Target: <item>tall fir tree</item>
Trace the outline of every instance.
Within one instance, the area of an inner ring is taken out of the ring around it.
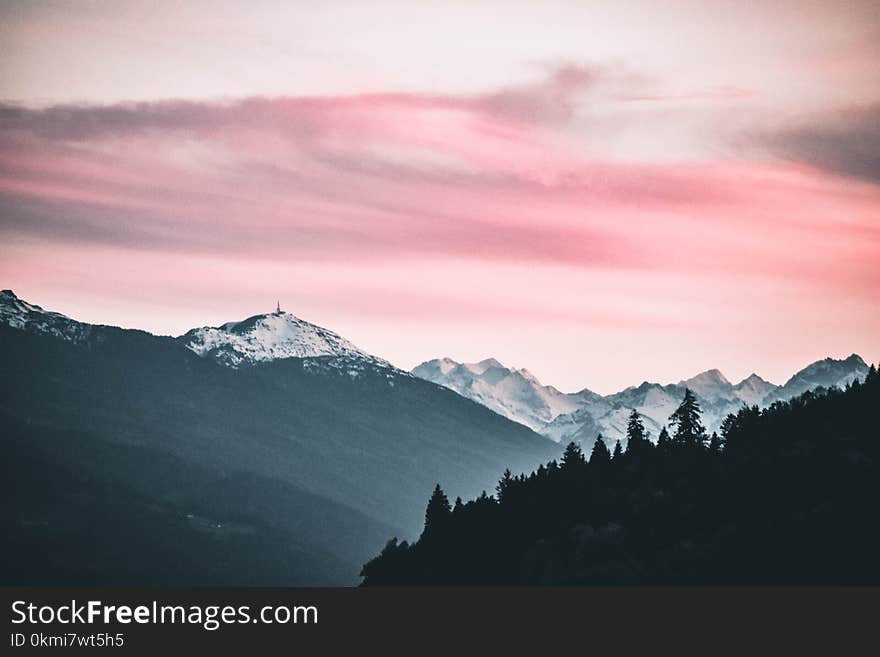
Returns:
[[[666,426],[664,425],[661,430],[658,437],[657,447],[661,450],[666,450],[670,447],[671,439],[668,431]]]
[[[646,447],[650,445],[648,438],[648,434],[640,415],[634,408],[628,419],[626,432],[627,438],[627,453],[638,454]]]
[[[673,435],[673,443],[679,445],[704,446],[707,441],[706,431],[701,421],[701,409],[695,395],[691,390],[686,388],[682,401],[676,410],[669,417],[670,424],[676,429]]]
[[[618,439],[615,444],[615,448],[614,448],[612,456],[612,460],[618,460],[622,456],[623,452],[621,445],[621,441]]]
[[[561,469],[566,470],[573,470],[585,464],[585,459],[582,451],[579,445],[572,440],[566,447],[560,462]]]
[[[457,496],[452,510],[453,514],[461,512],[464,506],[463,502],[460,496]]]
[[[427,536],[436,531],[440,527],[444,526],[446,522],[451,515],[451,507],[448,498],[438,483],[435,488],[431,497],[428,502],[425,517],[425,524],[423,536]]]
[[[600,432],[597,437],[590,455],[589,462],[591,466],[596,465],[602,466],[610,462],[611,455]]]
[[[503,501],[506,493],[514,482],[515,481],[509,468],[504,470],[504,472],[496,487],[496,493],[499,501]]]

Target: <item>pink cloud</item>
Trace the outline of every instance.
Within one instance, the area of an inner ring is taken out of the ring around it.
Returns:
[[[880,331],[878,311],[867,303],[880,292],[880,186],[838,176],[813,162],[766,160],[709,149],[700,157],[621,158],[611,149],[591,146],[589,130],[614,131],[615,121],[596,123],[601,107],[631,105],[603,87],[603,71],[566,68],[535,84],[474,95],[380,94],[314,98],[258,98],[222,103],[176,101],[97,107],[6,108],[0,112],[0,236],[5,241],[2,275],[24,293],[79,299],[75,306],[96,314],[101,290],[118,300],[134,289],[150,304],[169,303],[175,310],[146,329],[182,331],[196,316],[191,299],[206,299],[204,311],[218,308],[217,322],[233,318],[265,290],[287,294],[316,318],[405,365],[443,338],[439,325],[476,322],[482,327],[514,324],[542,334],[580,330],[622,351],[635,331],[656,349],[709,333],[728,343],[775,323],[805,322],[817,327],[836,308],[853,324],[853,343],[866,344]],[[420,322],[424,343],[399,346],[374,331],[391,330],[395,322]],[[151,315],[127,301],[132,326]],[[736,92],[717,99],[738,101]]]
[[[723,87],[705,90],[671,94],[618,94],[617,99],[622,101],[631,102],[676,102],[699,101],[720,101],[752,99],[761,96],[757,91],[733,87]]]

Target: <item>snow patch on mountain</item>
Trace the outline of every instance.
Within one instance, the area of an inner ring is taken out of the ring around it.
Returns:
[[[777,385],[770,383],[754,373],[733,387],[733,392],[736,397],[745,404],[749,406],[760,405],[769,394],[780,388]]]
[[[863,380],[868,372],[868,366],[860,356],[853,354],[845,359],[838,359],[828,358],[812,363],[792,376],[784,385],[765,399],[763,403],[768,404],[778,400],[785,400],[817,388],[845,387],[856,379]]]
[[[578,441],[588,449],[600,432],[609,443],[624,438],[629,415],[634,408],[640,415],[651,438],[656,440],[662,427],[668,424],[669,417],[679,404],[687,387],[696,394],[702,410],[702,420],[708,432],[719,431],[722,422],[728,414],[737,412],[743,405],[764,407],[777,400],[785,400],[816,387],[843,387],[857,378],[864,380],[868,368],[860,357],[854,355],[844,360],[827,359],[811,364],[796,374],[783,386],[774,385],[754,373],[734,385],[718,369],[711,369],[673,384],[644,382],[607,396],[601,396],[587,390],[573,394],[562,393],[551,386],[544,386],[528,370],[507,368],[493,358],[475,363],[459,363],[449,358],[427,361],[412,370],[412,374],[445,386],[513,420],[526,425],[552,440],[559,442]]]
[[[508,368],[492,357],[475,363],[459,363],[449,358],[441,358],[424,362],[412,370],[413,375],[449,388],[462,395],[484,405],[502,415],[536,430],[542,429],[557,416],[573,412],[582,406],[586,401],[599,396],[587,390],[576,393],[564,393],[551,386],[543,386],[532,373],[524,369]]]
[[[505,369],[503,365],[500,362],[493,358],[488,358],[476,363],[463,363],[460,365],[476,376],[481,376],[491,369]],[[455,363],[450,359],[444,359],[448,362]]]
[[[75,342],[82,341],[89,333],[92,326],[74,320],[60,313],[45,310],[39,306],[27,302],[17,297],[12,290],[7,289],[0,291],[0,324],[4,324],[12,328],[32,333],[49,335],[65,340]]]
[[[699,396],[705,398],[731,398],[733,395],[733,386],[719,370],[712,369],[701,373],[689,379],[681,381],[677,384],[681,387],[690,389]]]
[[[308,358],[331,357],[347,360],[368,362],[390,368],[388,363],[359,349],[349,341],[332,331],[305,321],[287,312],[276,313],[256,315],[239,322],[230,322],[217,327],[205,327],[193,329],[179,338],[191,350],[201,356],[208,357],[230,367],[237,368],[243,365],[289,358]]]

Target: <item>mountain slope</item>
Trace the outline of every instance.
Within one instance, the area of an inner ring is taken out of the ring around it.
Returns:
[[[764,399],[780,387],[767,381],[754,373],[733,387],[734,395],[745,404],[749,406],[758,405],[762,404]]]
[[[543,386],[528,370],[507,368],[495,359],[486,359],[477,363],[459,363],[448,358],[426,361],[412,370],[413,375],[449,388],[492,409],[503,416],[539,431],[558,416],[573,412],[598,396],[588,390],[570,394],[561,392],[551,386]]]
[[[845,359],[836,359],[828,358],[812,363],[795,374],[781,387],[767,396],[763,402],[767,404],[776,401],[784,401],[807,391],[819,388],[842,388],[856,379],[863,380],[868,372],[868,366],[860,356],[853,354]]]
[[[91,331],[91,325],[78,322],[62,314],[45,310],[39,306],[27,302],[17,297],[12,290],[6,289],[0,291],[0,326],[6,326],[31,333],[51,336],[73,342],[84,340]]]
[[[214,472],[155,449],[109,442],[92,436],[23,422],[0,416],[4,434],[0,444],[0,487],[5,499],[15,501],[0,522],[5,557],[0,565],[0,581],[7,585],[163,585],[170,586],[215,584],[276,586],[282,584],[348,584],[359,550],[347,548],[339,537],[348,532],[374,543],[382,527],[342,505],[337,505],[277,481]],[[267,499],[269,490],[275,505],[282,505],[298,517],[297,523],[273,521],[248,507],[250,503]]]
[[[194,515],[212,517],[220,512],[213,499],[238,500],[225,512],[243,516],[245,526],[268,527],[266,536],[286,536],[292,546],[301,545],[313,563],[326,563],[315,572],[334,573],[333,579],[286,579],[303,570],[279,569],[278,584],[354,582],[359,561],[390,535],[412,536],[420,528],[424,498],[438,480],[451,481],[450,491],[466,497],[489,487],[508,464],[525,470],[556,453],[551,444],[533,432],[443,388],[381,365],[377,358],[353,376],[344,364],[350,355],[283,359],[229,367],[212,358],[199,356],[178,339],[154,336],[144,332],[86,325],[77,338],[2,324],[0,328],[0,415],[5,425],[19,424],[37,447],[39,435],[69,435],[76,443],[77,460],[60,460],[75,482],[79,470],[123,487],[140,481],[133,495],[181,512],[188,508],[203,509]],[[169,476],[159,457],[110,459],[110,451],[130,448],[160,455],[179,464]],[[199,486],[188,480],[190,471],[202,473]],[[232,572],[227,579],[210,583],[239,581]],[[2,440],[15,433],[4,429]]]

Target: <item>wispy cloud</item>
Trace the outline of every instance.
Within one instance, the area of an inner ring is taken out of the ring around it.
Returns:
[[[775,153],[791,161],[800,162],[837,174],[880,185],[880,103],[846,108],[807,117],[763,137],[764,143]]]
[[[257,287],[286,292],[333,322],[343,306],[355,322],[424,321],[430,333],[451,317],[538,324],[546,334],[575,325],[621,350],[634,332],[657,353],[667,340],[707,332],[731,340],[757,322],[812,322],[843,304],[864,318],[866,303],[880,291],[880,189],[857,181],[876,181],[873,156],[875,107],[775,133],[761,142],[785,157],[770,160],[729,144],[728,110],[757,100],[739,89],[717,88],[684,94],[666,93],[658,82],[614,68],[562,66],[531,82],[472,93],[379,93],[296,97],[259,97],[219,101],[174,100],[106,105],[72,104],[35,107],[11,104],[0,107],[0,234],[6,258],[0,273],[16,281],[78,280],[81,286],[112,285],[191,297],[242,299]],[[374,348],[384,355],[403,346],[378,340]],[[682,133],[699,147],[680,149]],[[874,312],[866,325],[880,326]]]
[[[11,235],[33,234],[45,239],[93,240],[136,248],[239,253],[261,243],[264,253],[321,259],[436,256],[505,261],[565,262],[588,267],[618,266],[644,268],[683,266],[680,260],[665,257],[681,244],[693,243],[691,260],[708,264],[728,262],[726,235],[750,228],[768,235],[823,224],[809,209],[793,216],[805,197],[828,198],[827,184],[805,172],[728,159],[619,161],[611,151],[588,147],[592,132],[605,138],[618,127],[606,121],[591,128],[599,109],[615,102],[621,83],[635,79],[601,69],[564,66],[536,82],[473,95],[373,94],[333,97],[254,98],[227,102],[170,101],[103,106],[3,107],[0,111],[0,190],[5,208],[0,230]],[[746,245],[737,257],[757,251]],[[861,162],[855,148],[851,169]]]

